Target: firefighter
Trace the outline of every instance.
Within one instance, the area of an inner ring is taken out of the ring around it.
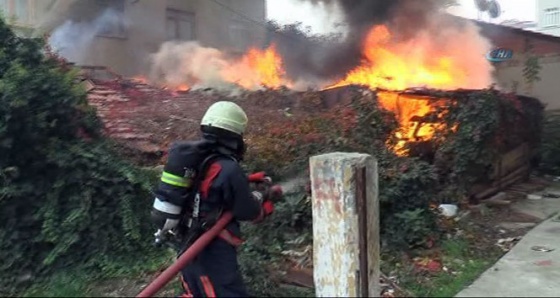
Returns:
[[[155,198],[152,211],[152,218],[159,229],[156,237],[170,231],[183,236],[179,255],[216,221],[224,210],[230,210],[235,218],[191,263],[181,270],[181,278],[184,291],[182,297],[244,297],[248,296],[239,268],[236,249],[242,242],[239,221],[248,221],[259,222],[273,212],[273,205],[270,199],[270,189],[261,186],[253,190],[239,163],[243,158],[245,147],[243,136],[247,127],[248,119],[243,109],[233,102],[221,101],[210,106],[201,120],[202,139],[198,141],[178,142],[171,146],[160,182],[155,191]]]

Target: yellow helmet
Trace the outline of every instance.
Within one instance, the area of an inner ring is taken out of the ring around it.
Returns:
[[[248,118],[246,114],[240,106],[230,101],[220,101],[211,105],[206,112],[201,121],[201,126],[216,127],[232,132],[239,135],[243,135],[246,129],[248,122]]]

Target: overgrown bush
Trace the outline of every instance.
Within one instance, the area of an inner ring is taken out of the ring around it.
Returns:
[[[543,129],[542,141],[540,151],[540,163],[539,170],[546,174],[560,176],[560,115],[559,111],[554,113],[549,113],[546,117]]]
[[[285,289],[279,286],[278,274],[287,268],[283,252],[292,249],[300,249],[302,244],[309,244],[312,240],[311,229],[311,202],[308,198],[300,196],[288,196],[284,202],[276,205],[275,213],[264,222],[257,225],[251,224],[243,224],[244,233],[251,236],[246,237],[247,241],[241,248],[240,259],[241,269],[252,296],[257,297],[314,297],[312,291],[304,289],[287,293]]]
[[[150,240],[145,237],[150,231],[146,221],[149,203],[148,188],[153,186],[150,176],[140,172],[117,157],[99,134],[100,125],[93,110],[87,104],[85,91],[74,83],[74,73],[61,67],[57,60],[43,53],[43,41],[35,39],[24,39],[17,36],[0,20],[0,260],[0,292],[7,293],[20,282],[33,279],[35,283],[40,278],[57,270],[67,270],[71,267],[113,269],[111,262],[124,257],[132,259],[145,255]]]
[[[404,250],[433,244],[440,234],[434,209],[439,203],[461,203],[468,195],[469,187],[482,180],[488,180],[496,157],[524,142],[537,143],[540,135],[540,121],[543,107],[536,100],[521,101],[518,97],[499,93],[493,89],[465,92],[447,92],[431,91],[427,94],[436,98],[445,98],[449,100],[444,108],[426,117],[428,122],[446,122],[446,129],[438,132],[428,145],[431,155],[415,154],[425,148],[426,144],[408,143],[411,156],[397,156],[392,150],[396,144],[395,135],[398,127],[395,115],[381,108],[375,97],[356,89],[351,105],[338,107],[332,112],[326,112],[289,125],[276,125],[267,134],[252,140],[247,160],[251,162],[249,169],[263,169],[275,173],[279,179],[288,179],[298,173],[307,171],[309,156],[334,151],[346,151],[368,153],[378,158],[381,236],[384,249]],[[264,276],[267,272],[254,273],[257,264],[270,264],[274,258],[282,258],[281,251],[291,249],[291,241],[300,236],[307,240],[302,245],[311,243],[311,218],[309,201],[301,200],[296,209],[288,203],[279,203],[279,211],[268,225],[251,227],[247,232],[249,240],[240,258],[251,267],[250,276]],[[255,293],[262,295],[273,295],[271,282],[251,279]],[[291,224],[296,217],[300,222],[299,229],[295,229]],[[515,124],[524,126],[516,129]]]
[[[475,184],[487,182],[492,171],[494,163],[500,155],[514,149],[523,143],[527,142],[531,148],[539,145],[541,135],[543,111],[544,106],[536,99],[501,93],[493,89],[466,92],[444,93],[434,92],[434,96],[451,97],[451,104],[446,106],[447,112],[442,118],[447,124],[448,128],[457,127],[455,131],[450,130],[444,131],[439,142],[433,163],[437,166],[442,183],[449,189],[454,189],[457,196],[468,194],[469,188]]]

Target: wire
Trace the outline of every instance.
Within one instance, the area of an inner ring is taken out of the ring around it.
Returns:
[[[268,25],[259,21],[253,19],[243,14],[220,2],[216,0],[209,0],[212,2],[224,8],[245,19],[246,20],[250,21],[264,27],[268,29]],[[262,0],[265,1],[267,0]]]
[[[268,24],[264,23],[261,22],[253,19],[240,12],[239,12],[223,3],[220,2],[216,0],[208,0],[224,8],[237,15],[246,20],[254,23],[265,28],[266,30],[270,32],[271,31],[288,39],[290,39],[294,42],[298,42],[299,43],[304,41],[296,37],[285,34],[284,33],[277,30],[271,30]],[[318,44],[318,46],[327,48],[327,45]],[[267,0],[262,0],[265,1]]]

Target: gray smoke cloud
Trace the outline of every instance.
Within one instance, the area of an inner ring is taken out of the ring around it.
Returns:
[[[405,40],[415,37],[421,32],[428,30],[433,32],[436,37],[440,28],[433,27],[433,18],[443,19],[441,9],[446,7],[454,1],[442,0],[298,0],[302,2],[309,2],[318,5],[327,10],[339,10],[344,17],[348,32],[343,36],[310,36],[298,26],[290,25],[282,27],[272,24],[270,30],[272,34],[271,40],[276,44],[279,52],[283,58],[287,74],[295,80],[308,80],[312,78],[329,80],[338,78],[360,64],[362,60],[362,50],[365,37],[373,25],[386,24],[395,34],[394,39]],[[447,25],[460,26],[449,21]]]
[[[87,58],[95,38],[99,34],[103,32],[104,28],[115,26],[122,22],[122,17],[119,13],[112,9],[106,9],[96,18],[91,21],[81,21],[67,20],[60,26],[55,29],[50,36],[49,40],[49,44],[54,51],[71,62],[78,63],[86,63]]]

